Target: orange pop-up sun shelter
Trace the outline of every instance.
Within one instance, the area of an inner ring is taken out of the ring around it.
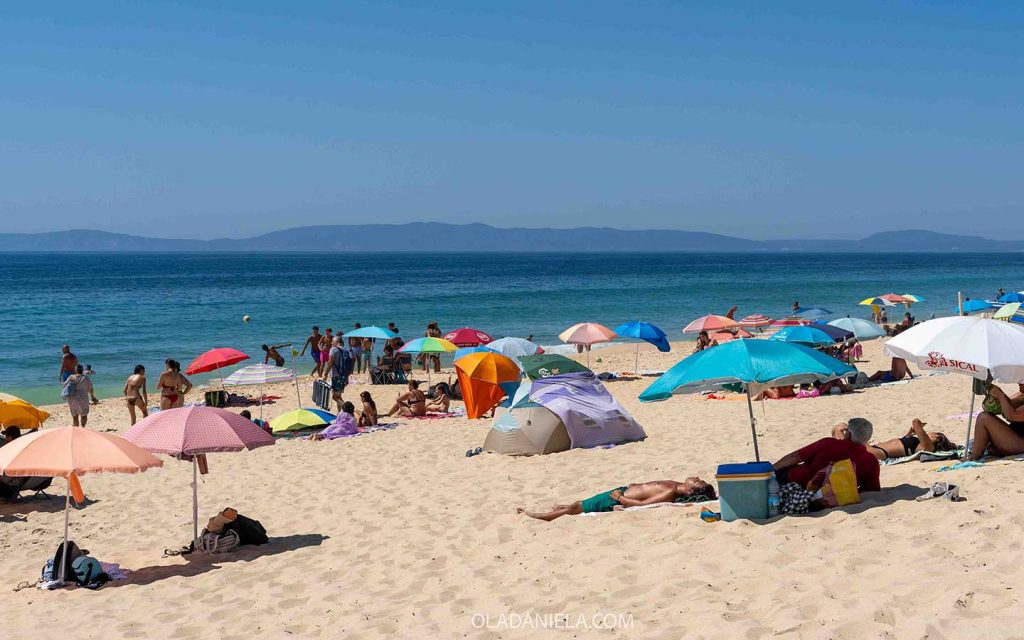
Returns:
[[[474,352],[454,362],[468,418],[479,418],[496,406],[508,393],[501,387],[501,383],[516,382],[520,377],[520,368],[509,358],[498,353]]]

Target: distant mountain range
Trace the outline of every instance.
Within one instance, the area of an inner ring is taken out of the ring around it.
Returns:
[[[973,236],[950,235],[921,230],[912,230],[877,233],[860,240],[751,240],[717,234],[676,230],[630,230],[590,227],[568,229],[512,228],[504,229],[481,224],[408,223],[400,224],[310,226],[285,229],[250,238],[200,240],[151,238],[92,230],[73,230],[33,234],[0,233],[0,252],[356,252],[379,251],[423,252],[434,251],[599,252],[1008,252],[1024,251],[1024,241],[994,240]]]

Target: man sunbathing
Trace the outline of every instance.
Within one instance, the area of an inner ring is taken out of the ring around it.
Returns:
[[[682,482],[669,480],[653,481],[620,487],[568,505],[555,505],[548,513],[531,512],[517,507],[517,513],[523,513],[533,518],[547,521],[551,521],[565,515],[577,515],[583,513],[608,512],[628,507],[664,503],[701,501],[701,499],[714,500],[717,496],[713,487],[699,478],[691,477]]]

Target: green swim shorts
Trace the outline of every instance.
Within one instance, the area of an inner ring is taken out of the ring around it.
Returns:
[[[623,486],[596,495],[582,501],[582,510],[584,513],[601,512],[609,512],[613,510],[615,506],[621,505],[617,500],[611,498],[610,494],[615,491],[625,492],[628,487]]]

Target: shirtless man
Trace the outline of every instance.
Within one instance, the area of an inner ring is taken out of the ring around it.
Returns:
[[[322,336],[319,332],[319,326],[313,326],[311,335],[307,339],[303,346],[300,357],[305,355],[307,346],[311,351],[311,355],[314,361],[314,367],[310,374],[312,376],[319,376],[322,369],[322,365],[320,361],[320,344]]]
[[[566,515],[577,515],[583,513],[608,512],[629,507],[662,503],[698,501],[702,498],[712,501],[718,497],[713,487],[697,477],[690,477],[681,482],[671,480],[653,481],[621,487],[595,495],[590,498],[567,505],[555,505],[551,511],[544,513],[527,511],[522,508],[517,508],[517,513],[522,513],[536,519],[551,521]]]
[[[285,358],[276,350],[290,345],[286,343],[285,344],[271,345],[263,344],[261,347],[265,352],[264,364],[268,364],[271,359],[274,360],[276,366],[283,367],[285,363]]]
[[[332,328],[329,327],[325,329],[325,334],[321,337],[319,346],[320,372],[324,379],[330,378],[331,374],[327,365],[331,349],[334,347],[334,337]]]
[[[353,357],[354,373],[362,373],[363,369],[363,338],[357,337],[348,337],[348,343],[349,349]],[[362,328],[361,323],[356,322],[353,328],[357,330]]]
[[[74,355],[71,351],[69,345],[65,344],[62,347],[62,357],[59,374],[59,379],[62,384],[72,375],[75,373],[78,362],[77,356]]]

